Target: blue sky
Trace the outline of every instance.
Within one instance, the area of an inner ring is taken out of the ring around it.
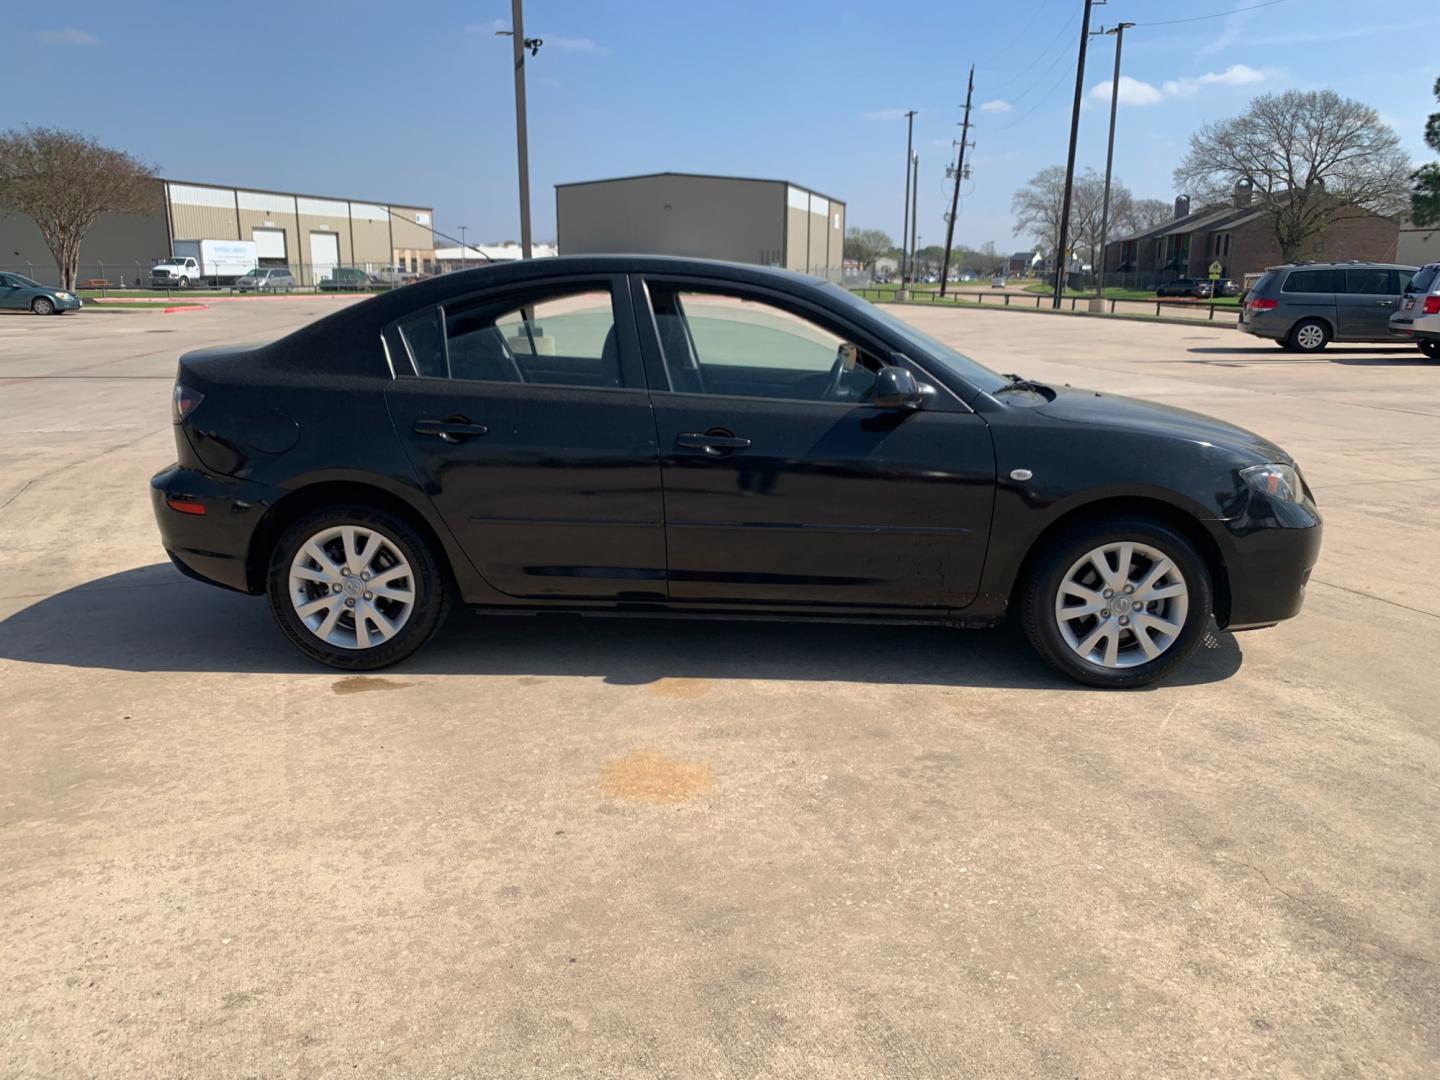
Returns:
[[[1012,192],[1038,169],[1064,160],[1081,0],[894,4],[831,0],[527,0],[526,31],[546,44],[528,65],[532,188],[536,240],[553,238],[555,182],[667,170],[788,178],[848,202],[849,224],[900,233],[906,109],[917,109],[915,139],[921,162],[919,229],[923,243],[943,241],[944,165],[952,156],[968,64],[977,64],[974,177],[965,185],[956,241],[1019,250],[1008,211]],[[510,45],[493,30],[509,25],[509,0],[394,3],[254,0],[244,5],[71,3],[9,11],[0,45],[0,129],[30,122],[76,128],[159,164],[165,176],[434,205],[437,227],[453,234],[463,222],[473,242],[518,236]],[[1417,161],[1430,157],[1420,137],[1440,63],[1423,55],[1440,15],[1360,16],[1352,0],[1289,0],[1219,18],[1160,26],[1163,20],[1234,11],[1258,0],[1114,0],[1096,8],[1096,23],[1136,22],[1126,39],[1115,173],[1139,196],[1172,198],[1171,172],[1192,130],[1207,117],[1234,115],[1258,92],[1329,87],[1377,107]],[[1107,106],[1087,92],[1077,163],[1103,169]],[[1086,75],[1087,91],[1111,79],[1113,38],[1094,38]]]

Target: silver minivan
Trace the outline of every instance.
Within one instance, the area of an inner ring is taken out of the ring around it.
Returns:
[[[1302,352],[1318,352],[1331,342],[1393,342],[1390,321],[1417,270],[1412,266],[1380,263],[1346,262],[1289,265],[1270,268],[1246,294],[1238,325],[1241,331],[1274,340],[1284,348]]]
[[[1415,342],[1428,358],[1440,360],[1440,263],[1432,263],[1420,268],[1401,298],[1397,309],[1388,322],[1390,330],[1399,339]]]
[[[236,280],[234,284],[235,289],[240,292],[253,291],[291,291],[296,287],[296,280],[288,268],[255,268]]]

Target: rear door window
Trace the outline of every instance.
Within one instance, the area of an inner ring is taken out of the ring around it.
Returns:
[[[1282,293],[1330,293],[1343,292],[1345,287],[1343,270],[1297,270],[1290,273],[1282,286]]]

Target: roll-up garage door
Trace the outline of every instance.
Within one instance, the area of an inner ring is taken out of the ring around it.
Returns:
[[[262,265],[285,265],[287,257],[285,231],[281,229],[263,228],[253,228],[252,237],[256,245],[256,256]]]
[[[339,262],[339,235],[334,233],[310,232],[311,272],[310,283],[315,284],[331,276]]]

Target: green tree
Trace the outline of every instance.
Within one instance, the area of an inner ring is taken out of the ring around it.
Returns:
[[[1411,175],[1411,215],[1415,224],[1424,227],[1440,224],[1440,164],[1431,163],[1423,166]],[[1440,111],[1429,115],[1425,129],[1425,142],[1431,149],[1440,152]],[[1440,102],[1440,78],[1437,79],[1432,91]]]
[[[20,211],[34,220],[59,269],[64,287],[73,291],[78,274],[81,242],[103,213],[139,214],[158,211],[160,197],[155,168],[121,151],[109,149],[82,133],[48,128],[28,127],[0,133],[0,210]]]
[[[859,262],[864,267],[871,267],[875,260],[885,256],[894,248],[894,241],[883,230],[852,227],[848,230],[844,243],[844,258]]]

